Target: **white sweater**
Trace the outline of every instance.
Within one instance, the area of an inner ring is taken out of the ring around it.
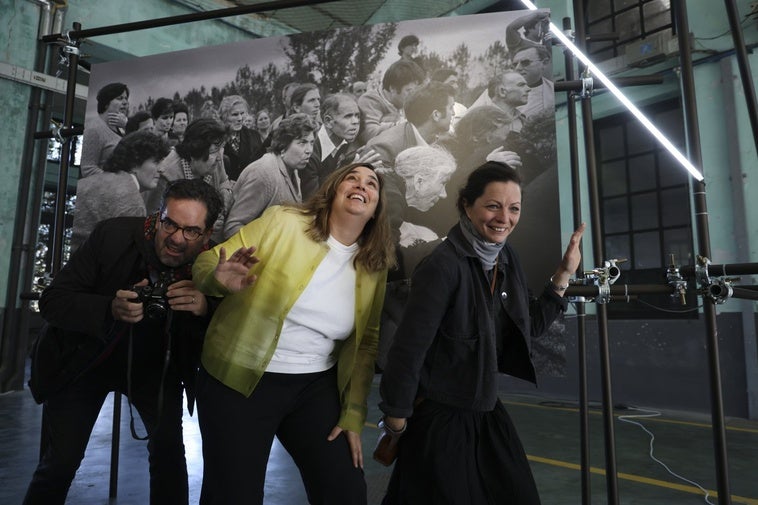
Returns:
[[[270,372],[295,374],[319,372],[329,369],[337,362],[337,343],[348,338],[355,326],[355,289],[356,275],[353,263],[354,256],[358,248],[357,244],[345,246],[330,236],[327,242],[330,250],[316,269],[310,281],[287,315],[285,319],[276,349],[266,371]]]

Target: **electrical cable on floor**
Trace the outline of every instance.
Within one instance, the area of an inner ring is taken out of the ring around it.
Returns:
[[[674,472],[662,461],[655,457],[654,452],[654,445],[655,435],[642,424],[634,419],[649,418],[662,416],[661,412],[633,407],[629,406],[628,409],[646,413],[644,414],[638,414],[622,415],[618,416],[618,420],[624,422],[638,426],[650,436],[650,448],[649,455],[652,460],[659,464],[670,474],[676,478],[697,487],[704,495],[705,502],[710,505],[716,505],[709,500],[710,494],[703,486]]]

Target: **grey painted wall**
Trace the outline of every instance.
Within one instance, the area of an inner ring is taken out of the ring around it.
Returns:
[[[631,321],[609,321],[609,347],[611,351],[612,388],[614,404],[708,413],[710,409],[709,371],[707,361],[705,327],[702,318],[683,321]],[[748,417],[742,320],[739,313],[726,313],[718,316],[720,358],[725,412],[726,416]],[[576,318],[565,318],[562,322],[567,328],[565,377],[538,377],[538,388],[517,379],[505,377],[502,381],[515,392],[542,394],[572,401],[578,400],[579,382]],[[602,398],[597,319],[588,316],[586,336],[589,402],[599,404]]]

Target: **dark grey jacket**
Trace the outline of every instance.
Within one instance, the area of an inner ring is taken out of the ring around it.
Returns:
[[[547,287],[539,298],[530,298],[526,278],[515,251],[506,243],[498,258],[498,270],[506,274],[491,296],[489,282],[473,249],[456,224],[450,231],[447,238],[420,264],[414,273],[408,303],[388,356],[381,383],[381,410],[391,417],[410,418],[416,398],[427,398],[450,406],[478,411],[489,411],[494,408],[497,397],[497,373],[502,372],[535,382],[535,374],[530,356],[531,338],[539,336],[566,307],[567,302]],[[513,355],[498,357],[493,310],[504,310],[512,322],[509,326],[517,335],[506,335],[508,341],[517,344],[506,346]]]

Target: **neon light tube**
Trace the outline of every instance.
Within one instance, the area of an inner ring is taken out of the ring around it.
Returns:
[[[550,22],[550,30],[582,63],[586,65],[590,72],[598,78],[605,86],[643,125],[698,181],[702,181],[704,176],[668,139],[616,86],[611,81],[607,76],[594,65],[584,53],[577,48],[574,44],[554,23]],[[537,6],[529,0],[520,0],[529,10],[538,10]]]

